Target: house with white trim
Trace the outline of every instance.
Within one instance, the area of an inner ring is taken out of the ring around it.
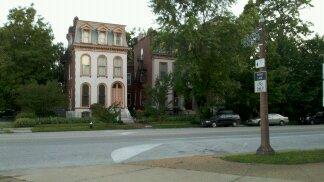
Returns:
[[[76,16],[73,22],[73,26],[69,27],[66,37],[68,41],[68,47],[65,59],[65,73],[66,85],[69,101],[67,116],[72,117],[85,117],[90,115],[90,106],[93,104],[98,103],[106,107],[115,104],[121,109],[122,120],[126,122],[132,122],[127,106],[127,56],[128,46],[126,40],[126,36],[125,25],[80,20]]]

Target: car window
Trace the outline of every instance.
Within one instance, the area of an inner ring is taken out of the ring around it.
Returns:
[[[226,116],[225,114],[221,114],[220,116],[219,114],[219,118],[223,119],[227,117]]]

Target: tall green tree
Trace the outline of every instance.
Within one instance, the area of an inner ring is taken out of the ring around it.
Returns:
[[[258,1],[254,3],[250,0],[245,7],[243,12],[238,19],[238,23],[241,27],[242,33],[246,34],[255,30],[258,24],[259,15],[262,14],[266,21],[267,62],[268,72],[268,83],[269,105],[270,112],[278,112],[289,116],[291,120],[296,120],[301,116],[320,108],[320,103],[319,92],[321,88],[319,81],[320,65],[319,51],[324,49],[321,43],[324,40],[319,37],[309,40],[305,39],[305,36],[309,36],[311,32],[309,29],[312,23],[303,21],[300,17],[300,12],[303,8],[312,6],[309,0],[283,1]],[[236,93],[234,97],[227,100],[227,104],[235,107],[248,109],[255,114],[258,109],[258,104],[250,105],[251,101],[256,101],[253,91],[253,84],[252,87],[243,87],[242,91]],[[242,83],[243,80],[247,80],[247,75],[252,80],[253,71],[257,71],[253,67],[254,60],[258,58],[257,50],[245,55],[250,56],[251,60],[247,68],[244,72],[238,79]],[[309,46],[310,42],[318,46]],[[249,60],[247,57],[242,62]],[[241,96],[244,92],[244,97]]]
[[[17,92],[17,88],[21,85],[33,82],[44,84],[49,80],[55,79],[59,79],[60,72],[59,65],[59,60],[63,53],[63,47],[61,43],[57,44],[53,43],[54,37],[50,25],[46,23],[42,17],[38,16],[32,4],[30,7],[20,7],[11,9],[7,18],[7,22],[0,29],[0,49],[1,53],[0,58],[0,100],[1,102],[0,107],[15,107],[14,102]]]
[[[236,32],[234,16],[226,10],[233,1],[214,0],[200,1],[167,1],[151,0],[151,6],[155,14],[158,16],[157,20],[161,26],[160,36],[164,39],[164,49],[172,49],[176,60],[175,82],[176,84],[175,88],[177,92],[187,97],[192,98],[197,102],[198,109],[211,106],[224,104],[224,96],[232,93],[233,90],[238,88],[238,84],[230,78],[237,67],[232,66],[237,64],[237,60],[233,53],[237,51],[237,46],[240,42]]]

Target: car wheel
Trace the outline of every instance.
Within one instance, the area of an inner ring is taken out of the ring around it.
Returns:
[[[280,125],[283,126],[285,125],[284,121],[280,121]]]
[[[218,126],[217,125],[216,123],[212,123],[212,127],[214,128]]]
[[[237,126],[237,122],[233,122],[232,126],[235,127]]]

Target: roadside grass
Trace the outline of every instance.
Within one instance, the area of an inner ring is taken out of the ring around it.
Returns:
[[[15,123],[8,121],[10,122],[4,121],[0,121],[0,129],[7,128],[12,128],[15,126],[13,124]]]
[[[32,132],[50,132],[69,131],[83,131],[100,130],[104,130],[129,129],[135,129],[140,128],[140,126],[133,124],[122,124],[102,123],[95,123],[92,128],[90,128],[88,123],[71,123],[69,124],[48,124],[38,125],[32,128]]]
[[[153,122],[148,124],[152,126],[152,128],[157,128],[161,129],[166,128],[188,128],[199,127],[199,125],[197,124],[193,124],[190,122],[176,122],[170,121],[167,121],[163,122]]]
[[[262,155],[250,154],[234,155],[230,155],[221,157],[221,159],[228,161],[244,163],[249,163],[270,164],[284,164],[291,165],[296,164],[315,163],[324,162],[324,149],[316,149],[318,150],[297,151],[278,152],[272,155]]]
[[[146,128],[147,126],[151,126],[150,128],[162,129],[171,128],[186,128],[199,127],[199,125],[197,124],[192,124],[192,123],[188,121],[184,122],[168,121],[165,121],[161,122],[152,122],[144,124],[142,123],[128,124],[110,123],[106,123],[98,122],[94,124],[92,128],[90,128],[88,123],[71,123],[65,124],[67,123],[57,124],[45,124],[37,125],[31,129],[33,133],[34,132],[49,132],[68,131],[81,131],[102,130],[115,130],[122,129],[120,130],[137,129]]]

